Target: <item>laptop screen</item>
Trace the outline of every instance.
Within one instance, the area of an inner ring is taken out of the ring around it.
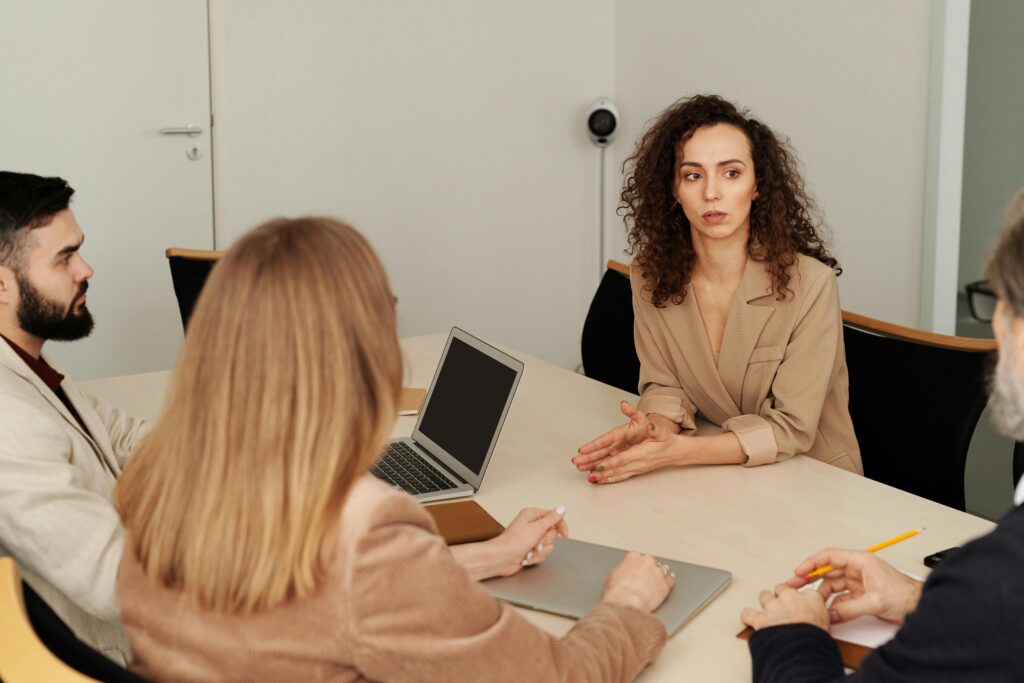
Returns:
[[[418,431],[449,453],[472,472],[479,474],[517,378],[517,373],[514,369],[475,349],[453,336],[418,426]]]

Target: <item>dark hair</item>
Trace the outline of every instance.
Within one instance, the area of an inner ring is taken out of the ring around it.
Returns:
[[[38,175],[0,171],[0,265],[6,265],[17,270],[20,266],[24,238],[28,231],[48,224],[54,215],[68,208],[74,191],[64,179],[57,177],[42,177]]]
[[[986,275],[995,293],[1016,316],[1024,318],[1024,189],[1020,189],[1010,203],[1002,232],[989,257],[986,267]]]
[[[755,260],[765,262],[771,275],[773,289],[780,300],[788,293],[789,269],[795,262],[798,253],[808,255],[837,270],[837,261],[827,251],[821,235],[822,229],[816,206],[804,189],[795,154],[787,140],[779,140],[769,128],[718,95],[699,95],[679,100],[659,115],[640,139],[633,154],[624,163],[625,181],[618,210],[625,220],[630,248],[651,293],[654,305],[663,306],[665,301],[681,303],[696,260],[689,223],[675,196],[676,152],[700,128],[722,124],[732,125],[742,131],[749,141],[759,196],[751,206],[749,256]]]

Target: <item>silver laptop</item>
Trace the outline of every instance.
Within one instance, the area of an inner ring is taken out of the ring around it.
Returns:
[[[574,540],[558,540],[553,553],[541,564],[526,568],[512,576],[486,580],[482,583],[495,597],[517,605],[579,619],[601,600],[605,578],[627,553],[623,550]],[[654,614],[663,621],[670,636],[689,621],[729,585],[732,575],[729,571],[662,558],[657,559],[666,564],[676,573],[677,583],[666,600]]]
[[[411,437],[390,441],[384,453],[371,470],[375,476],[404,490],[422,502],[469,496],[478,490],[524,369],[523,363],[458,328],[452,328]]]

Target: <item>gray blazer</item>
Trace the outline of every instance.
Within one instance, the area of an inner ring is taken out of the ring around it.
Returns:
[[[78,637],[114,660],[124,663],[130,659],[130,649],[119,624],[119,607],[114,593],[123,545],[122,527],[109,497],[127,459],[145,429],[145,424],[103,401],[80,393],[69,377],[61,385],[88,429],[87,434],[60,400],[6,343],[0,341],[0,510],[0,556],[13,556],[27,581]],[[59,370],[54,363],[43,354],[47,363]]]

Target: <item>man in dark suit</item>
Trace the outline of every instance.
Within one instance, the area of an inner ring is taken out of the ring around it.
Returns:
[[[830,549],[806,559],[787,583],[760,593],[761,609],[746,608],[740,618],[756,630],[749,641],[755,681],[816,682],[846,679],[837,648],[828,633],[829,625],[869,614],[902,625],[894,639],[874,651],[848,680],[897,682],[920,681],[1024,681],[1024,659],[1018,650],[1024,638],[1024,478],[1015,491],[1015,508],[1001,519],[995,530],[949,555],[923,584],[907,577],[870,553]],[[999,348],[999,361],[991,379],[991,410],[998,429],[1016,440],[1024,440],[1024,193],[1020,191],[1011,205],[1002,236],[987,266],[987,275],[998,299],[993,325]],[[834,566],[816,590],[800,590],[808,573],[826,565]]]

